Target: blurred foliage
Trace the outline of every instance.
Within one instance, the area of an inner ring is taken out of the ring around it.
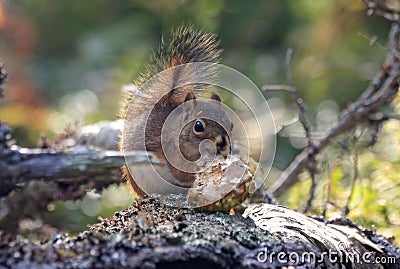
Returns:
[[[321,173],[317,177],[319,184],[316,192],[317,196],[314,202],[313,214],[321,215],[325,209],[328,217],[338,217],[345,216],[345,208],[350,196],[348,217],[354,221],[367,227],[377,227],[378,231],[388,237],[395,236],[398,245],[400,234],[400,212],[398,206],[400,202],[400,185],[398,173],[400,166],[400,121],[388,121],[380,132],[378,142],[372,147],[366,147],[366,139],[371,139],[368,128],[356,130],[353,137],[342,137],[322,153],[327,158],[319,169]],[[302,209],[308,197],[308,192],[303,191],[309,189],[311,181],[307,175],[303,175],[303,180],[295,186],[280,199],[291,208]],[[393,106],[396,113],[400,113],[400,95],[398,95]],[[354,189],[351,187],[355,179]]]
[[[288,47],[293,48],[295,53],[293,68],[294,81],[307,106],[307,115],[313,128],[313,135],[317,136],[336,120],[339,111],[348,102],[356,99],[379,68],[387,50],[378,45],[371,45],[368,37],[376,37],[379,42],[385,43],[389,24],[378,17],[367,17],[365,8],[360,1],[325,1],[297,0],[272,1],[194,0],[115,1],[99,0],[95,3],[78,1],[0,0],[0,56],[10,75],[5,88],[6,99],[0,103],[0,118],[14,127],[14,137],[20,145],[35,147],[41,132],[51,136],[60,131],[69,123],[77,120],[87,124],[104,119],[115,119],[123,85],[133,81],[146,62],[151,49],[156,48],[162,35],[185,23],[190,23],[201,29],[215,32],[219,35],[223,50],[222,63],[241,71],[259,85],[285,83],[284,55]],[[399,183],[396,183],[400,156],[393,156],[394,140],[399,147],[399,126],[391,122],[386,126],[377,146],[360,151],[359,176],[351,203],[350,217],[362,225],[392,228],[388,233],[397,233],[400,237],[400,231],[393,228],[400,223],[399,209],[394,205],[399,202]],[[94,221],[95,215],[107,216],[118,208],[127,205],[132,199],[126,198],[122,204],[113,204],[112,200],[120,195],[112,191],[110,198],[102,198],[98,205],[88,206],[101,198],[90,194],[83,201],[51,204],[44,220],[64,230],[74,231],[82,229],[86,223]],[[346,201],[351,183],[351,165],[340,163],[345,160],[338,157],[335,163],[332,159],[328,172],[321,174],[320,198],[326,195],[328,177],[330,178],[331,200],[338,204],[328,214],[333,215]],[[290,162],[304,145],[304,135],[298,124],[288,128],[279,136],[276,159],[271,179]],[[278,126],[290,118],[296,113],[287,93],[270,93],[268,97]],[[282,199],[282,203],[298,209],[306,200],[309,180],[305,180],[296,186]],[[332,147],[328,155],[341,156],[343,150]],[[322,212],[317,203],[315,213]]]

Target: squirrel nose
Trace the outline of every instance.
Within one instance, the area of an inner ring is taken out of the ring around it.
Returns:
[[[227,152],[223,152],[226,151],[228,148],[228,140],[227,136],[223,135],[218,135],[215,141],[215,143],[217,148],[217,152],[220,153],[229,153]]]

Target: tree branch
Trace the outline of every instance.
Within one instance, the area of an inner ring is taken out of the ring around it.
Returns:
[[[89,230],[76,236],[57,235],[47,242],[33,242],[18,238],[10,238],[0,234],[0,266],[22,268],[229,268],[345,268],[398,268],[400,261],[400,251],[383,238],[366,229],[359,228],[350,221],[344,218],[327,221],[317,220],[280,206],[264,204],[254,204],[247,208],[243,216],[217,212],[212,213],[172,207],[161,203],[155,197],[148,200],[138,200],[131,207],[116,213],[110,218],[104,219],[100,218],[100,223],[91,226]]]
[[[156,164],[157,160],[151,154],[144,152],[133,152],[123,153],[116,151],[105,151],[90,149],[84,146],[80,146],[71,151],[63,152],[50,152],[46,150],[38,150],[18,149],[12,153],[19,156],[20,160],[11,162],[10,158],[0,159],[0,188],[2,191],[0,193],[4,195],[6,186],[16,186],[22,183],[27,183],[32,180],[56,181],[58,182],[67,181],[71,183],[92,180],[97,182],[97,186],[101,182],[106,182],[107,184],[120,182],[121,176],[120,171],[121,167],[127,164],[140,164],[149,160],[152,163]]]
[[[346,132],[363,121],[368,120],[369,117],[377,112],[379,108],[391,102],[398,90],[398,81],[400,77],[400,72],[399,59],[395,56],[398,54],[389,52],[386,61],[385,67],[380,70],[367,89],[358,100],[348,106],[348,108],[342,111],[336,124],[327,130],[322,137],[314,141],[312,149],[313,151],[309,152],[310,148],[308,147],[300,153],[282,173],[279,179],[269,188],[269,192],[276,197],[280,196],[284,191],[297,182],[297,175],[305,168],[310,157],[314,157],[337,136]],[[398,51],[397,46],[400,32],[398,24],[393,24],[390,35],[391,39],[389,43],[392,44],[392,49]]]

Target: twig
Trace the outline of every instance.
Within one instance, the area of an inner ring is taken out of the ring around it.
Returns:
[[[292,99],[298,110],[298,118],[304,129],[308,143],[307,146],[306,151],[308,154],[307,160],[306,167],[310,175],[311,180],[311,184],[309,192],[309,197],[306,204],[305,208],[302,210],[305,212],[309,211],[315,196],[316,181],[315,178],[316,169],[315,150],[311,135],[311,129],[309,124],[305,116],[305,112],[304,101],[299,95],[295,86],[294,85],[291,70],[291,66],[293,51],[292,49],[288,49],[286,55],[285,65],[286,69],[286,74],[288,85],[267,85],[262,88],[265,91],[279,90],[283,90],[287,91],[291,93]]]
[[[322,212],[321,216],[325,219],[328,208],[329,202],[330,204],[331,192],[332,191],[331,189],[332,181],[331,168],[328,160],[327,162],[327,166],[328,174],[327,172],[328,178],[328,180],[326,188],[326,198],[323,211]]]
[[[0,101],[3,97],[4,98],[3,88],[3,84],[4,84],[7,78],[7,74],[8,76],[6,69],[5,71],[4,65],[1,61],[0,63]]]
[[[290,126],[298,122],[299,118],[297,114],[294,117],[282,123],[281,126],[277,127],[276,134],[280,133],[281,131]]]
[[[353,160],[353,173],[352,182],[349,195],[345,206],[343,209],[342,214],[343,212],[343,216],[347,216],[349,214],[350,210],[350,209],[349,205],[353,196],[356,183],[359,174],[358,165],[358,151],[356,150],[354,151]]]
[[[292,77],[291,72],[291,63],[292,59],[293,51],[292,49],[288,49],[286,55],[285,65],[286,67],[286,74],[289,86],[292,90],[292,95],[293,101],[296,105],[299,111],[299,119],[305,131],[308,142],[309,147],[312,147],[312,143],[310,127],[308,122],[305,117],[305,109],[303,100],[299,95],[296,88],[294,86]]]
[[[371,15],[376,14],[384,18],[389,21],[397,23],[400,22],[399,17],[400,19],[400,11],[390,8],[383,4],[382,5],[382,1],[376,1],[362,0],[362,2],[366,5],[368,9],[367,14],[369,16],[373,16]]]
[[[367,33],[360,32],[359,35],[369,41],[369,45],[372,46],[377,45],[381,48],[385,50],[389,49],[383,45],[383,44],[378,41],[378,37],[375,35],[372,36]]]
[[[314,200],[315,196],[316,181],[315,178],[315,170],[313,169],[308,169],[309,173],[310,173],[311,181],[311,185],[309,191],[309,196],[305,206],[303,210],[304,213],[308,212],[311,209],[313,200]],[[315,162],[314,158],[312,161],[315,163]],[[310,160],[310,159],[311,158],[307,159]]]
[[[286,91],[292,93],[296,90],[292,87],[288,85],[266,85],[262,87],[262,91]]]
[[[309,197],[303,212],[308,212],[310,209],[315,196],[316,181],[315,179],[316,167],[316,163],[314,151],[314,147],[313,142],[311,136],[311,129],[308,122],[305,117],[305,112],[304,101],[299,95],[295,87],[294,86],[292,77],[291,72],[291,64],[293,52],[292,48],[287,50],[285,64],[286,68],[286,74],[289,85],[294,90],[292,93],[293,100],[297,107],[299,112],[299,119],[305,131],[308,143],[307,148],[308,155],[306,167],[310,175],[311,180],[311,184],[309,192]]]
[[[399,114],[391,113],[383,113],[380,112],[370,115],[369,120],[373,121],[384,122],[382,121],[395,120],[400,121],[400,116]]]

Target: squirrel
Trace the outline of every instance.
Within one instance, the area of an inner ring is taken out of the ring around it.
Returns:
[[[156,80],[151,83],[145,83],[162,71],[187,64],[201,62],[218,63],[221,52],[218,48],[219,42],[215,35],[196,30],[190,27],[181,27],[171,33],[171,40],[168,44],[162,39],[160,47],[152,54],[150,64],[134,83],[135,87],[140,90],[128,93],[123,99],[123,103],[120,115],[125,121],[124,131],[120,140],[120,151],[143,150],[154,154],[163,167],[157,172],[170,183],[177,186],[187,188],[191,186],[195,178],[193,170],[188,171],[175,166],[182,161],[173,159],[180,153],[187,162],[195,162],[200,159],[203,152],[201,149],[202,143],[205,139],[213,144],[205,144],[205,149],[220,155],[226,156],[231,153],[231,133],[233,125],[222,107],[220,95],[212,93],[206,101],[201,101],[197,98],[204,95],[204,89],[195,84],[174,87],[187,77],[196,76],[201,74],[188,67],[171,73],[166,73],[167,78],[162,78],[161,82]],[[160,186],[147,186],[150,175],[146,173],[140,183],[126,166],[123,166],[123,176],[130,184],[136,197],[146,197],[149,192],[143,189],[149,189],[155,193],[164,193],[169,191]],[[166,149],[162,146],[162,130],[163,126],[171,131],[166,131],[166,139],[171,141],[178,136],[177,144],[167,143],[171,148],[171,152],[178,152],[167,155]],[[168,127],[164,125],[168,118],[174,111],[178,111],[177,118],[181,117],[191,119],[183,125],[179,120],[172,120]],[[146,126],[144,131],[145,143],[144,148],[140,148],[137,141],[141,136],[137,130]],[[217,118],[218,122],[207,117],[202,117],[205,111],[211,112]],[[151,111],[144,117],[146,108],[151,106]],[[205,70],[207,75],[214,75],[212,70]],[[172,134],[173,130],[179,130],[178,135]],[[167,93],[160,95],[160,88]]]

